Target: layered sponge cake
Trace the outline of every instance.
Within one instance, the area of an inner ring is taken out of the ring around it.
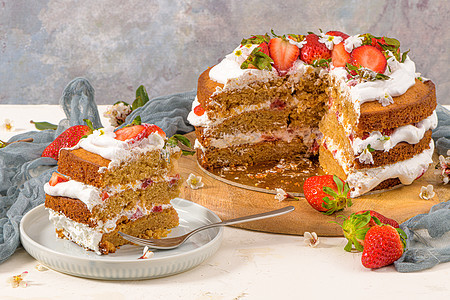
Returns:
[[[206,70],[199,76],[197,96],[188,119],[196,128],[196,145],[199,164],[207,170],[226,167],[244,167],[271,161],[292,160],[319,156],[319,164],[326,173],[335,174],[348,181],[351,188],[351,196],[355,197],[372,190],[388,188],[402,183],[409,184],[424,173],[430,164],[434,147],[430,131],[437,126],[435,87],[432,82],[421,77],[415,70],[415,65],[406,52],[400,53],[400,43],[395,39],[367,34],[350,36],[337,30],[325,33],[293,34],[279,36],[274,34],[256,35],[242,41],[238,47],[218,64]]]
[[[178,214],[169,201],[178,196],[181,183],[177,165],[177,161],[181,154],[180,149],[172,143],[168,143],[164,132],[157,125],[142,124],[120,129],[115,132],[113,127],[99,129],[81,140],[75,147],[68,149],[61,149],[58,162],[58,173],[54,173],[49,183],[45,184],[44,188],[46,195],[45,206],[54,225],[58,237],[68,239],[98,254],[106,254],[115,252],[116,248],[128,242],[119,235],[118,231],[144,238],[158,238],[166,236],[171,228],[178,226]]]

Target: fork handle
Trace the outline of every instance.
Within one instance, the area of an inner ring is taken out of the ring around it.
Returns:
[[[263,213],[253,215],[245,216],[220,222],[209,224],[198,228],[190,233],[188,236],[189,237],[194,234],[200,231],[211,228],[216,227],[236,224],[241,223],[273,217],[281,215],[292,211],[295,209],[294,206],[288,206],[283,208]]]

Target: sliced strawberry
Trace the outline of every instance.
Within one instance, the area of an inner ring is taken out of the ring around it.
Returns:
[[[319,37],[315,34],[308,34],[305,38],[307,43],[302,47],[300,55],[301,60],[308,64],[312,64],[315,60],[326,59],[331,58],[331,51],[327,48],[325,44],[319,42]]]
[[[166,134],[165,133],[159,126],[152,124],[147,124],[145,123],[143,124],[142,125],[147,128],[146,129],[145,131],[146,133],[145,137],[149,136],[152,133],[157,133],[164,138],[166,138]]]
[[[138,141],[149,136],[152,133],[156,132],[162,136],[163,138],[167,137],[164,131],[159,127],[155,125],[151,124],[147,124],[143,124],[124,127],[120,129],[115,132],[116,136],[115,139],[123,141],[131,140],[134,141]]]
[[[198,116],[202,116],[205,112],[205,111],[201,105],[197,105],[194,109],[194,114]]]
[[[289,69],[293,66],[294,63],[297,59],[299,55],[300,50],[297,46],[290,43],[285,39],[278,37],[271,39],[268,44],[270,56],[274,62],[274,66],[277,70],[280,75],[281,76],[285,75]]]
[[[101,198],[103,202],[104,201],[109,198],[109,194],[105,191],[104,190],[101,194]]]
[[[354,49],[351,54],[351,64],[358,67],[362,67],[370,69],[377,73],[384,73],[387,65],[387,61],[385,57],[381,51],[375,47],[370,45],[364,45]]]
[[[382,45],[386,45],[386,43],[384,37],[379,38],[373,37],[371,39],[371,46],[373,46],[380,50],[380,51],[384,51],[382,47],[380,46]]]
[[[331,59],[334,67],[345,67],[347,63],[350,63],[350,55],[351,54],[346,51],[344,46],[344,42],[341,42],[333,47]]]
[[[136,138],[144,133],[146,128],[142,125],[133,125],[135,126],[130,126],[124,127],[116,131],[115,134],[116,134],[115,139],[123,141],[130,140],[139,140]]]
[[[55,186],[57,184],[62,182],[66,182],[70,180],[69,179],[59,173],[55,172],[54,171],[49,181],[49,185],[51,186]]]
[[[343,38],[343,42],[344,41],[349,37],[349,35],[340,31],[329,31],[325,34],[328,35],[335,36],[339,36]]]

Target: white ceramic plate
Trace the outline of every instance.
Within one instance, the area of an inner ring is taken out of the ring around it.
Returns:
[[[180,247],[170,250],[155,250],[152,259],[137,259],[142,255],[143,247],[128,245],[123,246],[114,253],[107,255],[98,255],[91,251],[87,251],[83,248],[70,241],[56,238],[54,227],[48,218],[48,214],[43,204],[28,212],[22,219],[20,224],[21,242],[26,251],[37,260],[47,266],[57,271],[72,275],[90,278],[112,280],[124,280],[154,278],[177,274],[192,268],[198,265],[211,256],[217,251],[221,243],[223,235],[223,227],[218,227],[205,230],[196,234]],[[179,215],[180,225],[172,230],[169,236],[177,236],[203,225],[220,221],[219,217],[209,209],[187,200],[178,198],[171,201]]]

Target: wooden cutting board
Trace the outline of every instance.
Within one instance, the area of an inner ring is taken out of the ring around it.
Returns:
[[[342,230],[335,222],[342,223],[340,216],[346,216],[361,210],[372,209],[396,220],[400,223],[418,214],[428,212],[433,205],[450,199],[450,188],[441,184],[435,186],[436,196],[430,200],[423,200],[418,197],[421,187],[429,184],[426,175],[408,186],[402,186],[388,191],[366,195],[354,199],[351,207],[327,217],[313,209],[304,198],[300,197],[300,201],[287,201],[279,202],[272,194],[250,190],[225,183],[210,176],[199,167],[195,156],[183,156],[180,160],[180,172],[185,181],[191,173],[201,177],[205,187],[195,190],[191,189],[184,183],[182,187],[181,197],[204,206],[213,211],[223,220],[259,213],[284,207],[290,205],[295,207],[294,211],[284,215],[272,218],[235,225],[237,227],[259,231],[285,234],[302,235],[305,231],[314,232],[321,236],[342,236]],[[191,133],[185,136],[192,140],[195,136]]]

